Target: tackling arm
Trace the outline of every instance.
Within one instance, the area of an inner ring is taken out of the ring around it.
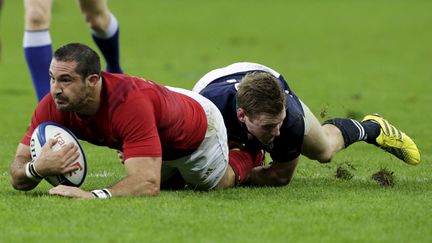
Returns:
[[[300,157],[299,157],[289,162],[279,163],[274,161],[272,164],[263,166],[256,167],[254,168],[245,182],[245,184],[255,186],[284,186],[290,183],[293,176],[298,163]]]

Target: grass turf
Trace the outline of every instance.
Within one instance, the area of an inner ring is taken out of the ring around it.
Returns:
[[[284,188],[240,188],[215,192],[163,192],[158,198],[116,198],[112,200],[81,201],[47,196],[49,185],[45,182],[32,192],[15,192],[9,185],[8,168],[16,147],[29,122],[36,100],[21,48],[23,19],[22,2],[6,0],[0,22],[2,45],[0,68],[0,110],[2,115],[0,130],[0,196],[0,242],[84,241],[105,242],[135,241],[174,242],[372,242],[428,242],[432,240],[430,232],[432,213],[428,206],[432,198],[431,133],[429,122],[432,117],[429,106],[432,102],[430,65],[432,57],[430,22],[431,1],[341,1],[227,1],[205,2],[197,0],[148,2],[125,0],[108,2],[121,25],[121,51],[123,68],[128,73],[145,77],[164,84],[190,88],[206,71],[237,61],[252,61],[265,64],[281,72],[294,90],[321,120],[333,117],[351,116],[359,118],[368,113],[379,112],[414,138],[421,150],[423,163],[416,167],[408,166],[370,145],[359,143],[337,155],[332,163],[324,165],[303,158],[292,183]],[[73,1],[54,1],[53,23],[51,29],[54,49],[67,42],[79,41],[95,47]],[[93,189],[110,185],[125,174],[117,160],[115,152],[83,143],[90,166],[88,177],[82,188]],[[380,186],[370,177],[383,168],[394,172],[395,186],[386,188]],[[345,166],[353,176],[350,180],[335,179],[338,166]]]

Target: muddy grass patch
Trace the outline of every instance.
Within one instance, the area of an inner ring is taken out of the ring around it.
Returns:
[[[393,187],[395,184],[395,177],[394,172],[387,170],[389,169],[383,168],[381,170],[377,172],[372,175],[372,179],[374,180],[380,185],[384,187]]]
[[[335,175],[336,179],[345,180],[349,180],[353,178],[354,176],[352,172],[353,171],[357,169],[349,162],[345,162],[343,165],[339,165],[336,169],[336,171]]]

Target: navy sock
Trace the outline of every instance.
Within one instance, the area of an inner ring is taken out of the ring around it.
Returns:
[[[361,124],[363,127],[367,135],[367,137],[365,140],[366,142],[377,145],[376,140],[376,139],[379,135],[381,130],[381,126],[376,122],[372,121],[364,121],[366,122],[361,122]]]
[[[52,58],[52,45],[43,45],[45,46],[25,47],[24,50],[25,56],[27,63],[33,82],[33,83],[37,96],[39,102],[45,95],[49,93],[50,89],[50,83],[49,68]]]
[[[99,37],[94,34],[92,34],[93,39],[101,51],[107,63],[107,68],[105,69],[109,72],[114,73],[123,73],[123,71],[120,66],[119,53],[119,30],[118,28],[114,35],[109,38],[103,38]]]
[[[341,132],[344,139],[345,148],[354,143],[358,141],[365,141],[369,143],[376,144],[375,139],[379,136],[380,132],[380,125],[375,122],[371,121],[359,122],[351,119],[343,118],[335,118],[326,121],[322,124],[331,124],[337,127]]]

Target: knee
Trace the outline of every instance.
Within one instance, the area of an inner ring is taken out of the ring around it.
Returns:
[[[48,29],[50,24],[50,13],[47,13],[43,8],[37,7],[32,7],[28,9],[26,9],[25,17],[26,21],[26,30],[33,30]]]
[[[325,152],[318,154],[316,158],[315,159],[321,163],[327,163],[331,162],[331,161],[333,157],[333,153],[332,153],[325,151]]]
[[[314,153],[312,153],[306,154],[307,157],[312,160],[316,160],[320,162],[321,163],[327,163],[331,162],[332,158],[333,158],[334,154],[331,149],[328,149],[324,148],[318,151],[314,151]]]
[[[92,11],[90,12],[84,12],[82,13],[85,20],[85,21],[91,29],[97,32],[102,32],[106,31],[107,27],[108,27],[110,19],[110,14],[106,12],[102,11]]]

